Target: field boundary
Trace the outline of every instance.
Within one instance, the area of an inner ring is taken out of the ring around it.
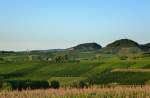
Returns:
[[[111,70],[111,72],[150,72],[150,69],[138,69],[132,68],[124,69],[119,68]]]

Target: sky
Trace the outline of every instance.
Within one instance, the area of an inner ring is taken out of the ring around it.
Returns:
[[[142,44],[150,42],[150,0],[0,0],[0,50],[23,50],[30,49],[28,50],[37,49],[47,49],[62,48],[66,48],[74,46],[81,43],[93,42],[97,42],[99,44],[103,46],[118,39],[122,39],[126,38],[131,39],[138,42]]]

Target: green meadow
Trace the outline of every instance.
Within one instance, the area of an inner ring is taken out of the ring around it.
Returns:
[[[129,54],[125,56],[107,53],[103,53],[100,51],[88,51],[84,52],[78,51],[73,52],[67,51],[63,51],[59,52],[29,52],[31,53],[25,52],[21,52],[7,53],[1,54],[0,67],[0,79],[4,81],[22,80],[39,81],[48,81],[49,83],[52,81],[59,81],[61,87],[72,86],[73,83],[76,83],[82,81],[89,84],[96,85],[114,85],[112,84],[119,85],[140,85],[149,84],[150,76],[150,71],[144,71],[145,69],[149,69],[150,67],[150,55],[142,53],[142,52],[135,55],[131,55]],[[43,60],[42,58],[36,58],[31,60],[31,56],[36,56],[34,55],[43,57],[48,56],[52,58],[54,58],[54,56],[63,55],[67,55],[70,60],[65,60],[61,62],[57,62],[54,60],[49,61],[47,60]],[[130,71],[122,71],[123,69],[125,70],[129,69],[133,69]],[[120,71],[112,71],[116,69],[120,69]],[[142,69],[139,71],[133,71],[137,69]]]

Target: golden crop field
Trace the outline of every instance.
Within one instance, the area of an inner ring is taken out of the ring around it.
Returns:
[[[150,88],[149,86],[145,86],[141,87],[140,86],[136,87],[130,86],[131,87],[117,86],[119,87],[104,88],[100,88],[96,87],[80,89],[70,88],[71,89],[67,88],[54,89],[40,90],[32,90],[16,91],[1,91],[0,94],[0,98],[150,98]]]

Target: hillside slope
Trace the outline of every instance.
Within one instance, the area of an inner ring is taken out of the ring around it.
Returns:
[[[101,45],[100,45],[96,43],[83,43],[85,44],[80,44],[74,47],[67,49],[69,50],[73,50],[86,51],[97,50],[102,48]]]
[[[141,49],[144,51],[150,51],[150,43],[146,43],[148,44],[141,45]]]
[[[140,45],[136,42],[129,39],[120,39],[122,40],[118,40],[114,42],[107,45],[106,47],[108,47],[111,48],[109,47],[121,48],[134,47],[140,47]]]
[[[142,51],[141,46],[136,42],[132,40],[128,39],[122,39],[115,41],[107,45],[103,50],[105,53],[118,54],[125,55],[132,54],[141,53]]]

